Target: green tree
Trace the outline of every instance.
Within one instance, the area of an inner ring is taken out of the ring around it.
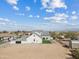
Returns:
[[[51,37],[53,37],[53,39],[57,39],[59,36],[59,32],[51,32]]]
[[[75,32],[66,32],[65,38],[66,37],[67,38],[71,38],[72,40],[76,38],[76,36]]]

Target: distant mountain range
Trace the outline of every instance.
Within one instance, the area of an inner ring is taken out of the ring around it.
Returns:
[[[55,32],[53,31],[61,32],[65,32],[70,31],[79,32],[79,28],[75,28],[77,27],[73,28],[74,27],[71,28],[59,29],[61,30],[58,29],[54,30],[56,29],[48,30],[41,30],[43,29],[39,30],[28,30],[26,29],[28,28],[24,28],[27,30],[15,30],[16,31],[39,31],[37,32],[44,31],[51,31]],[[8,31],[10,30],[2,30],[4,31]],[[1,30],[0,32],[2,32]],[[12,31],[10,31],[10,32],[11,32]]]

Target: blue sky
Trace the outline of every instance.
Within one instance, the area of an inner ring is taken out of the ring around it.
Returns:
[[[14,30],[12,31],[17,30],[44,30],[57,31],[68,30],[72,30],[72,29],[74,30],[79,29],[79,8],[78,10],[79,6],[79,0],[0,0],[0,31],[7,30],[11,31]]]

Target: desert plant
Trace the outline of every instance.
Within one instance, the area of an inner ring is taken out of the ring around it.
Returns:
[[[75,59],[79,59],[79,49],[76,49],[72,51],[72,54]]]
[[[42,42],[44,44],[50,44],[51,42],[52,41],[48,40],[43,39]]]
[[[57,32],[51,32],[50,34],[52,35],[50,36],[54,38],[52,39],[56,39],[58,36]]]
[[[71,38],[71,40],[75,40],[76,38],[76,33],[74,32],[66,32],[65,34],[65,38]]]

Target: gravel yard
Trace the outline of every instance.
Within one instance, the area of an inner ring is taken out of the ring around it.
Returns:
[[[52,43],[54,44],[17,44],[11,45],[7,44],[1,47],[0,48],[0,59],[72,59],[70,55],[71,53],[70,54],[69,49],[62,47],[62,45],[57,42]]]

